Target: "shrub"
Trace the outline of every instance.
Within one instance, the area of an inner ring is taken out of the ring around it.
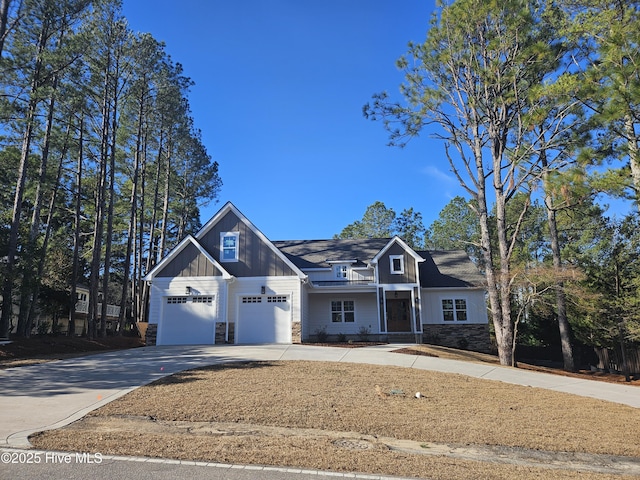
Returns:
[[[44,335],[48,333],[51,325],[51,323],[47,321],[42,321],[44,322],[39,323],[37,327],[37,333],[40,335]]]
[[[358,334],[360,341],[365,342],[369,341],[370,330],[366,327],[365,328],[364,326],[359,329]]]
[[[315,333],[318,342],[323,343],[327,342],[328,336],[327,332],[324,326],[321,328],[316,330]]]

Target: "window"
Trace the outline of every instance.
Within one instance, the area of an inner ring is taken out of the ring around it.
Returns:
[[[242,297],[242,303],[262,303],[262,297],[258,296],[252,296],[248,297]]]
[[[213,296],[193,296],[192,299],[192,303],[197,303],[212,304],[213,302]]]
[[[178,296],[176,297],[167,297],[166,302],[168,304],[180,304],[187,303],[187,301],[188,297],[184,296]]]
[[[467,307],[465,299],[442,299],[443,321],[467,321]]]
[[[404,257],[401,255],[390,255],[390,269],[392,274],[404,274]]]
[[[285,296],[279,295],[281,296],[271,296],[267,297],[267,303],[286,303],[287,301],[287,297]]]
[[[336,323],[340,323],[344,322],[349,323],[353,323],[355,320],[355,310],[354,301],[350,300],[339,300],[331,302],[331,308],[332,322]]]
[[[239,232],[227,232],[220,234],[221,238],[220,245],[221,250],[220,254],[220,258],[221,262],[238,262],[238,244]]]
[[[347,277],[347,273],[348,269],[347,265],[337,265],[335,266],[334,267],[335,277],[338,279],[346,279]]]

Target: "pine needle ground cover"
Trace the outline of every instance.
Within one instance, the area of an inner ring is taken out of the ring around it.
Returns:
[[[227,364],[182,372],[136,390],[63,429],[41,433],[30,439],[37,448],[160,457],[226,463],[273,465],[442,479],[562,478],[593,479],[625,478],[621,471],[638,475],[640,464],[640,409],[546,390],[441,373],[393,367],[299,361],[295,362],[256,362]]]

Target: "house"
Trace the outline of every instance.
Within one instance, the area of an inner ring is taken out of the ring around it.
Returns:
[[[69,291],[55,291],[55,302],[52,297],[48,297],[49,301],[44,308],[42,302],[38,305],[30,334],[67,333],[69,326]],[[83,335],[87,330],[90,288],[85,285],[77,283],[76,288],[75,317],[75,335]],[[108,304],[106,315],[107,329],[111,331],[115,330],[119,318],[120,306]],[[19,305],[14,305],[13,317],[17,318],[19,314]],[[99,318],[101,315],[102,305],[99,301],[97,306]],[[18,325],[12,325],[11,333],[15,333]],[[0,304],[2,298],[0,295]]]
[[[76,294],[77,300],[75,304],[75,335],[80,335],[86,332],[88,327],[89,301],[90,290],[88,286],[81,284],[76,284]],[[107,331],[115,331],[118,323],[121,307],[118,305],[107,304],[106,313]],[[60,320],[62,330],[66,332],[69,326],[69,317]],[[98,318],[101,318],[102,306],[102,302],[99,301],[97,305]]]
[[[486,351],[490,348],[488,321],[483,277],[463,251],[415,251],[399,238],[271,241],[231,203],[226,203],[202,228],[195,236],[187,236],[145,276],[150,285],[149,324],[146,343],[159,345],[228,343],[247,344],[306,342],[321,339],[361,339],[419,343],[427,342]]]

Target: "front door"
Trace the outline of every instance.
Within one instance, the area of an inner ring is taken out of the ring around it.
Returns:
[[[387,299],[386,303],[387,325],[387,332],[411,332],[411,324],[410,299]]]

